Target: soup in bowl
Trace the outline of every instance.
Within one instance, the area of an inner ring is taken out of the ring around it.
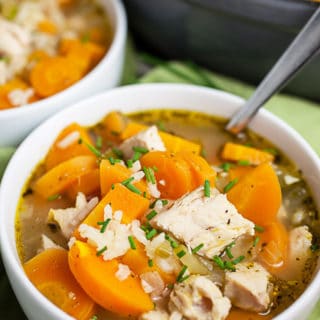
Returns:
[[[0,197],[1,231],[1,247],[4,263],[14,291],[28,317],[35,319],[65,319],[68,315],[80,319],[251,319],[305,319],[317,301],[320,277],[317,272],[319,227],[317,213],[320,196],[317,186],[320,174],[319,158],[295,131],[265,110],[261,110],[253,120],[249,129],[235,137],[223,131],[226,121],[243,103],[242,99],[216,90],[186,85],[153,84],[124,87],[90,98],[63,111],[42,124],[23,142],[10,162],[2,181]]]
[[[92,1],[84,0],[58,1],[19,1],[11,0],[0,5],[0,31],[2,35],[0,50],[0,146],[16,145],[38,124],[48,116],[60,110],[71,103],[98,92],[115,86],[119,83],[122,70],[126,32],[126,20],[124,10],[119,2],[111,0]],[[17,130],[11,130],[14,125]]]

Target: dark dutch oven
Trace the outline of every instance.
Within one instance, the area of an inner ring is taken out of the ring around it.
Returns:
[[[317,7],[317,4],[301,0],[162,0],[158,1],[138,0],[124,0],[128,15],[130,27],[138,43],[152,52],[167,58],[190,59],[213,70],[256,84],[260,81],[286,48]],[[320,101],[320,56],[318,55],[286,86],[286,91],[291,93]]]

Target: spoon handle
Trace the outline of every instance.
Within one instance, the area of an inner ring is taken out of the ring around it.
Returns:
[[[248,123],[258,110],[272,95],[283,87],[293,76],[300,69],[315,55],[320,46],[320,6],[318,8],[284,53],[265,77],[259,85],[253,94],[240,110],[236,112],[226,126],[226,130],[233,133],[237,133],[244,129]]]

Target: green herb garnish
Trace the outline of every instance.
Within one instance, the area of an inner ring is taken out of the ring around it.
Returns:
[[[149,220],[149,221],[157,215],[157,211],[153,210],[146,216],[147,220]]]
[[[231,190],[238,181],[238,178],[236,178],[232,180],[224,187],[224,193],[226,193]]]
[[[253,247],[256,247],[259,241],[260,241],[260,237],[256,236],[258,237],[255,237],[253,243]]]
[[[131,249],[136,250],[136,246],[133,236],[128,236],[128,239]]]
[[[195,254],[200,250],[201,250],[201,248],[205,245],[202,243],[200,244],[194,248],[192,249],[192,253]]]
[[[235,265],[239,263],[245,259],[246,258],[242,255],[238,257],[231,262]]]
[[[111,220],[110,218],[109,218],[104,221],[100,221],[96,223],[99,225],[101,225],[100,233],[104,233],[107,227]]]
[[[107,246],[104,246],[103,248],[96,252],[96,255],[99,256],[103,254],[107,249]]]
[[[148,153],[150,151],[146,148],[141,146],[133,146],[132,148],[134,152],[138,152],[142,154]]]
[[[176,255],[180,258],[182,258],[185,254],[186,256],[186,251],[184,250],[179,251]]]
[[[241,166],[249,166],[250,165],[250,161],[248,160],[238,160],[237,164]]]
[[[223,171],[228,172],[230,169],[231,168],[233,167],[233,164],[226,162],[224,164],[223,162],[220,166],[221,169],[222,167]]]
[[[112,152],[119,158],[123,158],[123,154],[122,150],[121,150],[117,148],[112,148]]]
[[[156,229],[152,229],[146,234],[146,238],[149,240],[154,237],[157,233],[157,230]]]
[[[49,201],[53,201],[58,199],[62,197],[61,196],[60,194],[52,194],[54,195],[50,195],[47,199]]]
[[[177,282],[182,282],[188,278],[190,276],[184,276],[184,275],[187,270],[187,266],[185,265],[183,265],[183,266],[177,277]]]
[[[148,261],[148,266],[151,267],[153,266],[153,261],[154,260],[150,259]]]
[[[206,179],[204,183],[204,193],[205,197],[210,197],[210,184],[209,180]]]
[[[257,225],[255,225],[254,228],[254,230],[260,233],[264,232],[265,231],[264,227]]]

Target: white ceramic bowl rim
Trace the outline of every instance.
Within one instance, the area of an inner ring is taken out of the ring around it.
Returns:
[[[39,151],[32,141],[39,141],[46,131],[51,133],[50,129],[57,133],[68,123],[78,120],[76,115],[78,111],[87,108],[88,118],[82,124],[88,125],[101,119],[104,114],[113,109],[119,109],[117,103],[123,111],[134,111],[159,108],[190,109],[198,105],[200,110],[210,114],[210,110],[204,110],[215,101],[225,103],[230,117],[230,110],[234,111],[243,104],[243,99],[224,92],[192,85],[172,84],[146,84],[142,85],[134,85],[117,88],[82,101],[58,113],[46,121],[31,133],[20,146],[10,161],[2,181],[2,186],[0,190],[0,241],[2,256],[12,284],[15,280],[21,288],[32,295],[44,309],[49,311],[54,319],[69,319],[63,312],[44,298],[25,276],[18,258],[15,245],[15,235],[9,232],[8,224],[13,224],[12,220],[7,221],[4,212],[11,213],[9,200],[10,190],[4,189],[16,175],[15,170],[25,155],[40,152],[44,156],[47,150],[47,146]],[[311,167],[315,179],[319,181],[320,173],[320,164],[319,157],[302,137],[293,129],[281,120],[266,110],[260,110],[250,125],[253,130],[261,132],[265,123],[271,125],[272,132],[267,134],[270,141],[269,135],[274,135],[274,140],[277,138],[278,132],[285,132],[288,140],[295,141],[297,152],[297,157],[303,157]],[[296,314],[303,315],[315,304],[316,299],[320,294],[320,274],[318,266],[317,273],[302,295],[292,305],[274,319],[281,320],[298,319]],[[169,99],[165,104],[159,105],[166,99],[166,95],[173,97],[171,106]],[[90,116],[91,105],[100,116]],[[20,194],[23,185],[19,183],[16,187]],[[291,145],[289,142],[287,146],[281,146],[288,149],[292,154]],[[320,200],[320,192],[316,190],[316,198]],[[148,97],[140,104],[141,97]],[[51,142],[56,137],[52,133]],[[219,110],[220,116],[225,110]],[[30,161],[34,167],[37,163]],[[126,102],[122,103],[122,97]],[[15,207],[16,203],[10,205]],[[25,181],[29,177],[24,177]],[[110,101],[103,105],[109,99]],[[303,150],[303,156],[300,155]],[[101,111],[97,111],[101,107]],[[275,141],[271,141],[276,145]]]
[[[110,46],[106,54],[96,66],[87,74],[81,79],[71,86],[61,91],[54,95],[29,104],[24,105],[20,107],[0,110],[0,118],[8,118],[15,117],[17,114],[22,115],[31,111],[38,108],[44,108],[46,103],[54,99],[57,100],[57,104],[59,104],[59,101],[63,101],[66,96],[70,94],[70,91],[78,90],[78,87],[81,87],[91,80],[91,78],[94,78],[97,71],[100,65],[104,64],[108,64],[109,60],[113,61],[113,56],[117,54],[117,48],[125,41],[127,25],[126,18],[125,10],[121,1],[115,0],[111,0],[114,11],[114,18],[115,20],[113,33],[113,38]],[[54,108],[54,106],[50,105],[50,108]],[[41,112],[41,109],[38,110]]]

